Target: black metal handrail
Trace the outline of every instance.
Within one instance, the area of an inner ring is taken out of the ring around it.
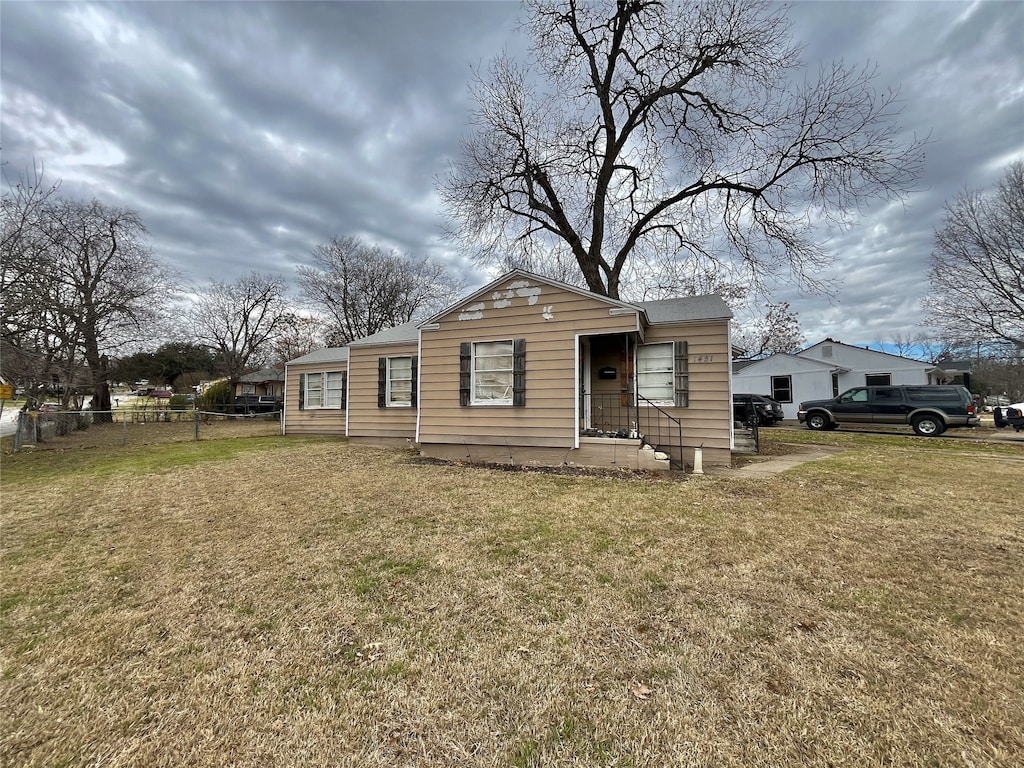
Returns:
[[[755,403],[752,397],[746,397],[738,396],[734,401],[734,412],[737,400],[743,403],[743,418],[741,422],[748,430],[754,443],[755,453],[759,453],[760,449],[759,438],[759,432],[760,418],[756,408]]]
[[[681,421],[656,404],[641,395],[637,395],[638,431],[642,440],[657,450],[669,456],[670,465],[673,469],[686,470],[683,452],[683,433]]]
[[[672,469],[685,470],[683,451],[681,421],[650,400],[638,394],[626,392],[602,394],[581,393],[581,412],[588,415],[587,422],[590,426],[581,434],[608,437],[635,438],[668,456]]]

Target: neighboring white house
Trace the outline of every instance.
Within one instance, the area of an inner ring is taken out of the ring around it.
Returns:
[[[844,344],[828,338],[796,354],[777,354],[761,360],[735,362],[733,368],[733,392],[768,395],[781,402],[787,419],[796,419],[800,401],[833,397],[852,387],[870,385],[902,385],[941,384],[950,380],[952,376],[937,365],[882,352]]]

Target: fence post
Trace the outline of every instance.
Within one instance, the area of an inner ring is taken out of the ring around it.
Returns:
[[[26,411],[22,410],[18,412],[17,421],[17,430],[14,437],[14,451],[16,452],[20,450],[22,446],[23,438],[24,421],[26,417]]]
[[[197,408],[193,410],[194,434],[194,440],[197,441],[199,440],[199,429],[200,419],[199,417],[200,413]]]

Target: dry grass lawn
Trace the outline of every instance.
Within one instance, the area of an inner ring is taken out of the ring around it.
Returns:
[[[407,453],[352,446],[343,441],[268,437],[93,450],[7,454],[2,465],[0,764],[19,766],[1014,766],[1024,754],[1024,547],[1021,446],[829,433],[818,437],[850,449],[765,480],[707,477],[674,482],[632,477],[583,477],[418,463]]]

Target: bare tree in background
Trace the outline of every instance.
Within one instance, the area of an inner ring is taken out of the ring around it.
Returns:
[[[533,56],[526,67],[500,56],[474,85],[473,133],[439,190],[454,222],[449,234],[471,249],[479,263],[560,272],[573,263],[589,290],[618,299],[626,282],[634,292],[662,274],[664,262],[687,261],[740,266],[749,283],[786,273],[807,287],[823,288],[817,272],[830,262],[812,239],[812,226],[821,221],[841,223],[869,200],[899,198],[908,191],[923,159],[922,141],[904,141],[895,120],[900,110],[895,92],[876,92],[873,71],[834,64],[798,84],[803,68],[781,5],[749,0],[710,0],[698,3],[621,0],[617,3],[527,0]]]
[[[49,282],[40,280],[40,266],[46,259],[44,242],[40,234],[47,207],[57,194],[60,184],[47,185],[43,178],[43,168],[33,165],[31,172],[15,182],[8,182],[2,201],[2,220],[0,230],[0,311],[2,315],[2,357],[5,377],[25,389],[29,407],[39,404],[55,381],[70,381],[79,371],[71,365],[76,356],[72,340],[57,327],[59,320]]]
[[[86,202],[61,198],[52,187],[47,191],[37,175],[33,184],[15,186],[3,200],[3,315],[5,340],[27,357],[42,361],[69,378],[61,384],[67,389],[84,361],[91,386],[96,422],[109,419],[110,406],[108,354],[128,342],[144,338],[176,291],[175,276],[154,257],[148,247],[146,230],[136,211],[104,205],[97,200]]]
[[[806,341],[799,324],[798,313],[791,310],[789,303],[766,303],[763,314],[739,326],[732,339],[733,345],[744,350],[738,359],[753,360],[780,353],[795,353],[805,345]]]
[[[201,293],[190,312],[190,324],[195,340],[214,354],[221,372],[228,378],[232,402],[236,383],[242,375],[265,366],[272,355],[273,346],[289,313],[284,298],[287,286],[281,277],[252,272],[229,284],[215,281]]]
[[[931,295],[924,302],[932,323],[960,342],[987,346],[995,342],[1005,342],[1018,351],[1024,350],[1024,162],[1017,161],[1008,166],[994,193],[987,194],[974,190],[964,190],[946,209],[942,226],[936,234],[930,274]]]
[[[450,273],[443,263],[424,257],[415,257],[366,243],[355,237],[335,237],[329,243],[318,246],[313,253],[315,266],[298,267],[298,282],[301,296],[314,308],[326,316],[331,326],[328,342],[337,346],[416,319],[423,319],[443,309],[458,299],[464,288],[462,281]]]
[[[294,312],[287,312],[283,318],[279,334],[273,344],[273,357],[272,364],[276,366],[282,366],[289,361],[307,354],[324,346],[327,329],[327,325],[321,318],[301,315]]]

